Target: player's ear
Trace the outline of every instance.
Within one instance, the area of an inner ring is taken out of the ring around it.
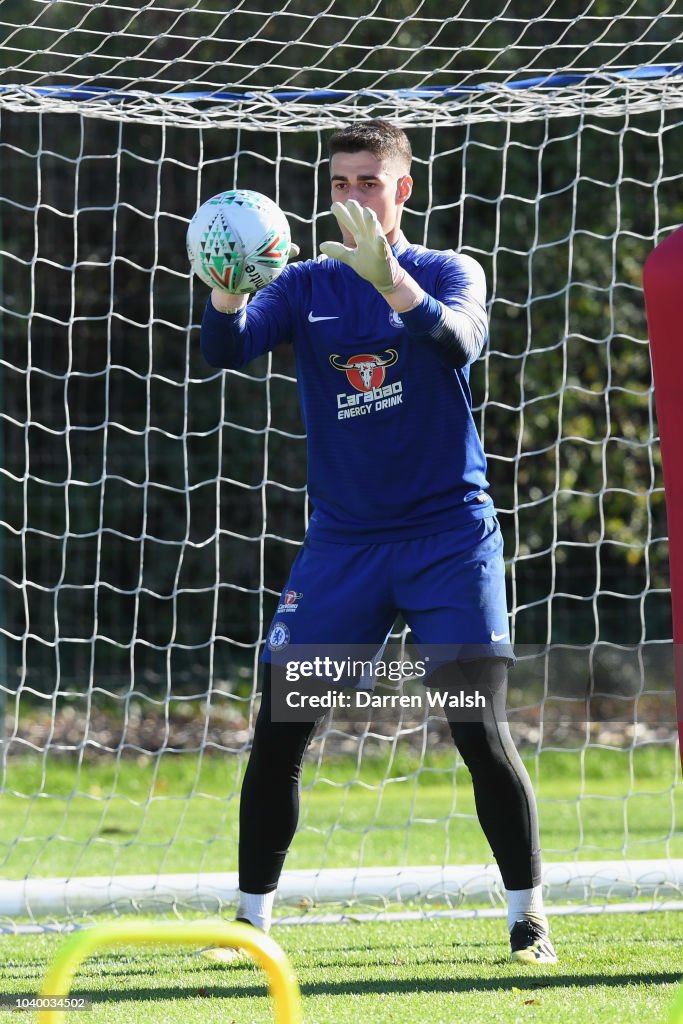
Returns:
[[[397,186],[397,193],[396,198],[397,202],[402,203],[406,202],[412,194],[413,180],[410,175],[404,175],[398,179]]]

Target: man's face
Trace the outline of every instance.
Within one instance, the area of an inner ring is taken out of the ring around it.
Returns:
[[[363,207],[369,207],[375,212],[389,242],[393,244],[398,236],[403,205],[410,195],[412,188],[412,178],[400,170],[391,160],[378,158],[368,150],[352,153],[336,153],[331,158],[330,165],[332,202],[343,202],[353,198]],[[355,241],[342,229],[345,244],[353,246]]]

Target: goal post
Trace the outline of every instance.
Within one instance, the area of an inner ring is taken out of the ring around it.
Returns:
[[[656,403],[641,277],[647,257],[681,222],[683,123],[683,14],[646,0],[635,13],[605,16],[591,4],[571,17],[553,0],[543,16],[511,14],[503,0],[466,1],[452,17],[436,1],[368,3],[352,18],[336,0],[321,14],[311,0],[297,0],[275,14],[265,4],[153,1],[141,7],[23,1],[0,13],[4,66],[0,74],[0,366],[1,692],[7,708],[2,745],[0,927],[69,925],[101,910],[224,911],[234,898],[239,790],[257,704],[257,664],[267,628],[308,521],[304,429],[298,414],[293,359],[287,346],[239,371],[215,372],[199,356],[198,328],[208,291],[191,277],[184,248],[186,226],[203,199],[237,185],[262,191],[282,206],[305,259],[336,230],[328,200],[327,134],[352,119],[382,116],[404,126],[413,143],[415,188],[401,225],[412,242],[467,252],[485,267],[490,343],[471,371],[474,406],[504,538],[513,636],[520,659],[510,678],[511,727],[538,791],[548,906],[584,912],[677,905],[683,900],[683,797],[674,705],[675,538],[669,550],[664,485],[677,487],[668,464],[663,481],[658,424],[677,431],[676,393],[660,406],[674,375],[655,349]],[[281,890],[284,914],[307,920],[333,913],[502,913],[501,882],[478,827],[469,779],[438,713],[353,725],[334,713],[316,734],[305,763],[301,821]],[[398,621],[393,639],[402,652],[411,639]],[[647,294],[653,344],[659,334]]]

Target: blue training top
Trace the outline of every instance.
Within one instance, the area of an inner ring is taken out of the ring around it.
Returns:
[[[209,299],[202,322],[201,349],[209,365],[237,369],[285,341],[294,345],[300,403],[308,438],[308,491],[314,507],[308,532],[322,539],[346,543],[372,543],[434,534],[495,513],[488,491],[485,457],[472,414],[468,363],[479,354],[487,337],[484,271],[474,259],[451,251],[439,252],[407,243],[402,234],[392,249],[400,264],[425,290],[425,299],[412,311],[397,315],[374,287],[341,262],[323,257],[290,265],[237,314],[218,313]]]

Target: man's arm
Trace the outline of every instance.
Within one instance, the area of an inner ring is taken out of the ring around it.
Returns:
[[[478,358],[488,337],[488,323],[486,309],[486,283],[483,268],[469,256],[443,254],[443,261],[435,289],[437,297],[422,292],[422,297],[414,307],[404,312],[397,310],[404,325],[412,336],[432,340],[454,368],[461,368]],[[388,302],[395,309],[390,295],[384,295]]]
[[[320,247],[325,254],[346,263],[380,292],[413,336],[432,340],[454,368],[461,368],[478,356],[486,340],[488,331],[485,306],[486,286],[482,269],[477,262],[466,256],[444,256],[437,283],[438,296],[427,295],[417,281],[402,268],[393,253],[373,210],[362,207],[352,199],[345,204],[335,203],[331,208],[339,224],[355,237],[356,249],[336,242],[323,243]]]
[[[297,264],[284,270],[278,278],[259,292],[247,306],[245,296],[238,296],[214,290],[208,300],[201,324],[200,346],[203,356],[211,366],[232,369],[240,368],[259,356],[273,349],[281,342],[291,340],[293,319],[291,299],[296,285]]]

